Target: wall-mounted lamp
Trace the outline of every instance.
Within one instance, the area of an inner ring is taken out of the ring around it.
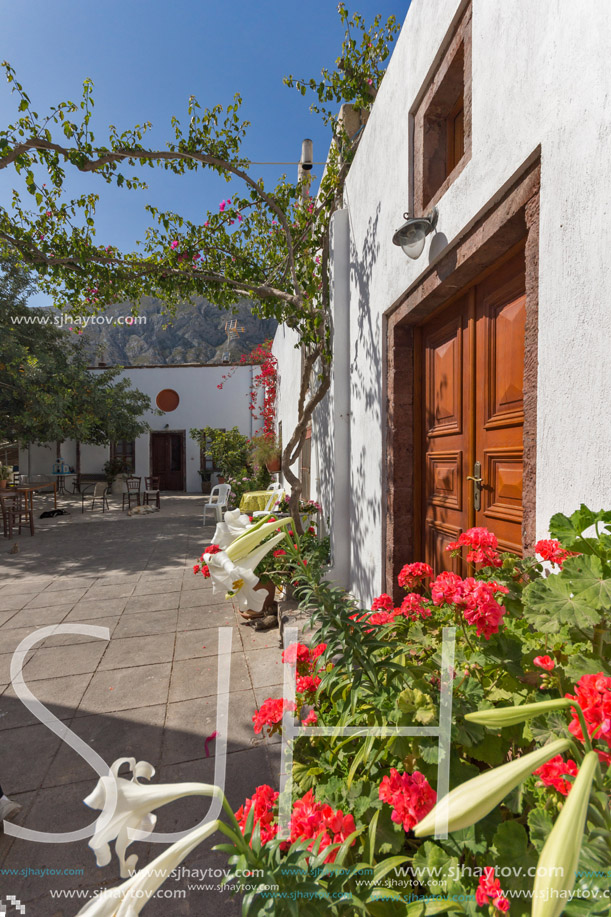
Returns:
[[[400,246],[406,255],[410,258],[415,260],[421,255],[423,250],[426,236],[435,230],[438,218],[438,211],[436,207],[425,217],[417,218],[410,218],[406,212],[404,215],[405,223],[395,232],[392,240],[394,244]]]

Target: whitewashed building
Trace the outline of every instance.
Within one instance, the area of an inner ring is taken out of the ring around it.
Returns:
[[[137,476],[160,476],[162,490],[185,492],[201,492],[201,478],[198,472],[203,466],[199,443],[189,436],[190,429],[208,426],[228,430],[236,425],[242,434],[253,435],[253,420],[249,407],[249,397],[256,366],[240,365],[181,364],[125,367],[117,378],[128,378],[134,387],[151,397],[152,410],[143,415],[151,430],[139,436],[135,441],[115,443],[104,446],[80,445],[80,469],[83,476],[102,473],[104,463],[111,457],[121,457]],[[30,446],[30,474],[50,474],[56,459],[56,443],[43,446]],[[61,447],[61,457],[70,466],[77,468],[77,443],[65,440]],[[28,471],[28,449],[21,449],[19,460],[20,471]],[[212,468],[212,484],[216,478]]]
[[[335,577],[365,601],[381,591],[392,592],[398,570],[406,562],[425,559],[439,569],[451,562],[443,548],[463,529],[481,524],[496,532],[502,547],[526,551],[545,533],[552,513],[574,511],[582,501],[596,509],[611,505],[609,476],[611,379],[611,224],[609,219],[611,174],[610,22],[608,5],[595,0],[536,3],[531,0],[413,0],[348,178],[343,210],[334,216],[332,253],[334,336],[333,387],[314,422],[312,436],[312,496],[320,499],[332,526]],[[290,380],[296,358],[290,331],[280,328],[274,341],[281,379],[280,420],[290,429],[295,408]],[[413,261],[392,240],[404,217],[426,216],[437,208],[436,229],[426,237],[423,253]]]

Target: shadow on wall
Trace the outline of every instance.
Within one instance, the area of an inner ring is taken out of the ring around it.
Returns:
[[[331,388],[315,412],[313,426],[316,431],[316,442],[318,467],[317,471],[318,479],[318,497],[325,513],[324,524],[324,533],[326,534],[332,531],[334,526],[335,486],[335,448],[333,418],[333,388]]]
[[[370,307],[370,289],[373,270],[378,260],[380,247],[378,232],[380,204],[375,214],[370,220],[362,248],[358,253],[351,245],[351,288],[358,291],[356,318],[351,334],[353,341],[353,354],[350,368],[351,398],[352,443],[363,442],[358,451],[358,458],[351,456],[350,514],[351,518],[351,589],[361,601],[368,602],[376,592],[381,554],[380,546],[374,534],[381,531],[382,467],[380,456],[373,467],[371,455],[377,442],[381,451],[383,379],[381,327],[381,317]],[[354,309],[350,317],[354,320]]]

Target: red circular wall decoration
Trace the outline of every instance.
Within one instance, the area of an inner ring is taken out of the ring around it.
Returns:
[[[159,409],[166,413],[174,411],[178,407],[180,399],[176,391],[169,389],[161,390],[156,397],[156,404]]]

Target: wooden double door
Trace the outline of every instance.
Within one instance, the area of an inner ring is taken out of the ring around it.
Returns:
[[[464,574],[465,568],[458,559],[453,559],[445,549],[463,531],[474,526],[484,526],[496,534],[502,549],[522,554],[523,404],[525,305],[524,258],[522,253],[493,271],[420,329],[420,375],[422,382],[422,440],[424,504],[422,508],[424,557],[437,573],[448,568]]]
[[[160,478],[160,490],[179,491],[185,490],[185,432],[151,432],[151,475]]]

